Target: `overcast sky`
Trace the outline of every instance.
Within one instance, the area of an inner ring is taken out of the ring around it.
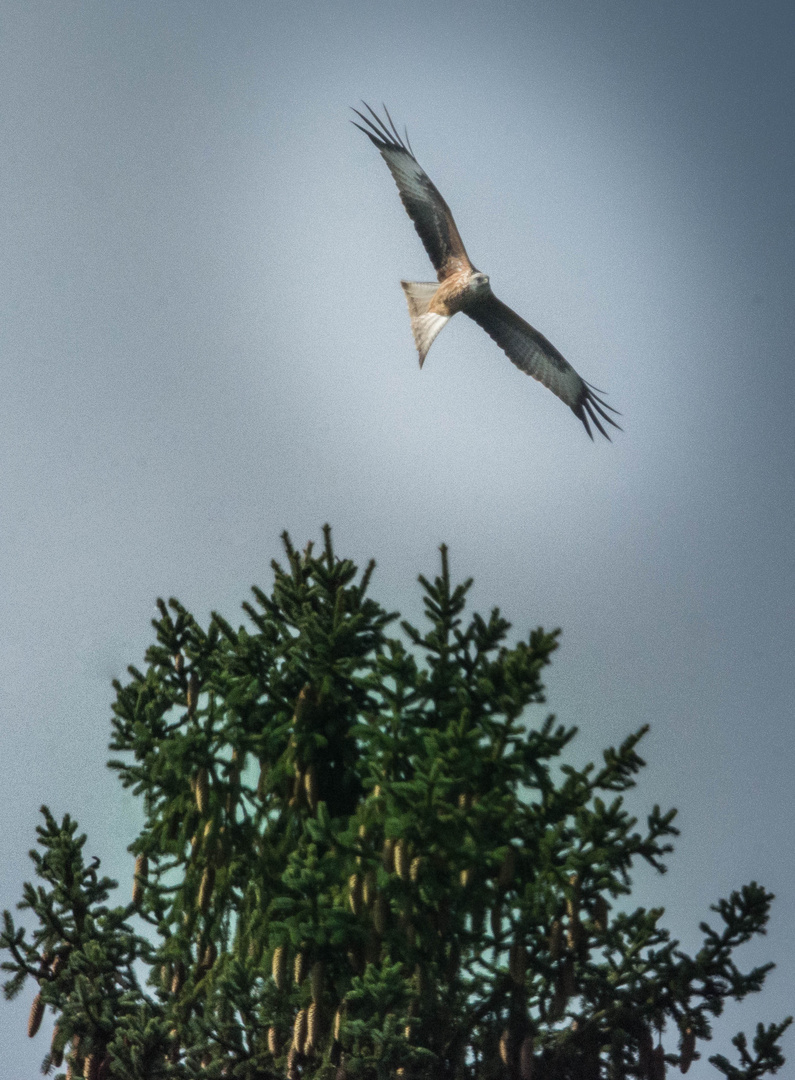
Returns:
[[[667,906],[666,925],[692,950],[711,902],[754,879],[778,894],[768,937],[739,955],[744,964],[778,961],[764,994],[728,1009],[709,1052],[731,1052],[728,1035],[793,1012],[795,952],[793,633],[793,391],[795,12],[791,3],[671,2],[314,3],[6,0],[0,22],[0,166],[4,206],[0,227],[0,469],[2,838],[0,908],[19,900],[41,803],[74,815],[127,898],[138,811],[105,765],[113,679],[144,657],[157,595],[176,595],[203,620],[216,608],[234,623],[252,582],[268,587],[283,528],[301,545],[330,521],[339,554],[379,562],[371,592],[387,607],[421,618],[416,574],[436,572],[440,541],[447,541],[455,577],[474,576],[473,606],[500,606],[520,637],[539,624],[564,630],[547,682],[549,708],[582,731],[571,753],[579,764],[648,721],[647,768],[631,807],[679,806],[682,832],[666,878],[639,873],[637,902]],[[622,414],[623,434],[593,443],[563,403],[517,370],[470,319],[453,319],[419,371],[399,279],[434,277],[382,159],[347,119],[360,98],[387,105],[452,209],[473,263],[490,275],[496,294],[542,331]],[[49,1036],[24,1037],[31,986],[0,1017],[6,1075],[35,1076]],[[702,1060],[694,1078],[719,1075]]]

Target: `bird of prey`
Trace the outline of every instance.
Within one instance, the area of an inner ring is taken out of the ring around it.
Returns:
[[[437,272],[438,282],[401,282],[407,300],[413,333],[421,367],[434,339],[454,314],[462,310],[488,333],[516,366],[542,383],[570,407],[593,439],[590,422],[609,440],[603,421],[621,430],[606,410],[617,412],[599,397],[596,388],[585,382],[548,340],[496,297],[491,289],[489,278],[474,267],[468,257],[451,212],[438,190],[416,160],[407,136],[401,138],[385,106],[386,122],[364,102],[370,117],[353,108],[365,126],[352,121],[378,148],[398,186],[401,199]]]

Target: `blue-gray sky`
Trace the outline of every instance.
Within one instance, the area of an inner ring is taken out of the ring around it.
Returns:
[[[0,171],[5,204],[0,229],[0,467],[2,838],[0,908],[18,900],[41,804],[76,815],[107,870],[129,888],[136,809],[106,768],[112,678],[143,659],[156,595],[176,595],[203,619],[214,607],[234,621],[251,582],[267,585],[284,527],[302,544],[330,521],[340,554],[379,560],[372,591],[387,606],[419,619],[418,573],[436,571],[438,542],[448,542],[456,576],[474,575],[473,606],[499,605],[522,637],[533,625],[563,626],[562,646],[547,679],[549,707],[582,730],[573,755],[582,762],[648,721],[647,768],[632,808],[678,805],[682,832],[666,878],[638,874],[638,902],[665,904],[669,928],[691,949],[710,903],[754,878],[778,894],[768,937],[740,956],[746,963],[778,961],[763,996],[727,1010],[715,1050],[728,1051],[728,1034],[792,1012],[795,927],[793,852],[793,390],[795,10],[790,3],[471,2],[315,3],[6,0],[0,39]],[[541,330],[623,414],[624,433],[592,445],[571,412],[516,369],[473,322],[453,319],[419,372],[399,279],[434,276],[381,157],[347,119],[358,99],[387,103],[453,211],[470,255],[503,299]],[[7,1075],[35,1075],[48,1037],[24,1038],[31,988],[2,1012]],[[718,1075],[702,1061],[691,1075]]]

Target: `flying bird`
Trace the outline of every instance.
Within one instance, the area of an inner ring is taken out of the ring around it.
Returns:
[[[398,186],[401,199],[437,272],[437,282],[401,282],[407,301],[421,368],[433,341],[454,314],[462,310],[487,332],[516,366],[542,383],[570,407],[593,439],[590,422],[609,440],[602,421],[622,430],[606,411],[618,412],[596,395],[603,393],[583,380],[555,347],[542,335],[494,295],[488,277],[474,267],[468,257],[449,207],[414,155],[407,134],[402,139],[385,105],[386,122],[366,104],[370,117],[353,108],[365,126],[352,121],[378,148]]]

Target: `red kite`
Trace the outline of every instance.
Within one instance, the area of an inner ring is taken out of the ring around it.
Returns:
[[[618,412],[597,396],[596,388],[585,382],[548,340],[496,297],[491,290],[488,276],[478,271],[469,260],[452,215],[444,199],[415,158],[407,136],[401,138],[388,111],[384,109],[389,126],[365,103],[371,118],[354,109],[366,127],[352,121],[376,145],[395,179],[403,203],[437,272],[438,282],[401,282],[408,304],[413,333],[421,367],[434,338],[456,312],[463,311],[489,334],[517,367],[541,382],[570,407],[593,439],[589,421],[609,440],[601,420],[621,430],[605,410]]]

